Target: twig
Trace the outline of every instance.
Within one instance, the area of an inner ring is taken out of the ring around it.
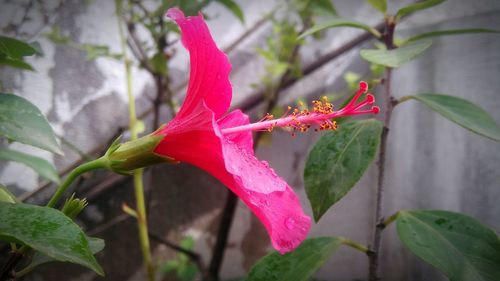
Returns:
[[[128,33],[127,41],[127,45],[131,48],[133,54],[140,63],[142,67],[143,67],[149,72],[153,74],[155,72],[148,59],[148,57],[146,53],[142,47],[140,42],[135,31],[135,24],[127,20],[126,24]]]
[[[300,79],[314,72],[319,69],[326,64],[363,43],[373,38],[372,34],[369,32],[365,32],[358,36],[347,42],[338,48],[331,51],[321,56],[313,62],[301,69],[302,77],[291,77],[283,82],[282,89],[283,90],[291,86],[295,83]],[[254,93],[235,107],[241,108],[245,110],[253,108],[260,104],[264,99],[263,92],[264,94],[264,90],[261,90]],[[378,30],[383,29],[384,23],[378,23],[374,28]]]
[[[198,253],[188,249],[186,249],[170,241],[155,233],[149,233],[149,237],[153,240],[166,246],[176,251],[184,254],[195,263],[202,274],[205,274],[206,270],[206,269],[202,261],[201,255]]]
[[[219,273],[222,263],[225,250],[236,208],[238,200],[238,197],[232,192],[228,189],[226,202],[223,210],[221,219],[218,230],[216,243],[214,247],[207,275],[203,277],[205,281],[214,281],[219,280]]]
[[[381,141],[378,159],[378,173],[375,203],[375,210],[372,242],[369,254],[369,266],[368,281],[380,281],[380,270],[379,265],[381,246],[381,236],[384,225],[383,223],[384,219],[382,213],[383,199],[386,155],[387,151],[387,142],[391,117],[394,106],[394,99],[391,93],[391,79],[392,69],[388,67],[386,69],[386,76],[383,83],[385,87],[384,94],[384,99],[385,105],[382,110],[384,114],[384,126],[381,137]],[[386,19],[386,29],[383,35],[384,42],[387,48],[391,49],[395,48],[394,43],[394,37],[395,23],[391,17]]]
[[[16,250],[12,250],[9,254],[9,259],[8,257],[7,261],[2,268],[0,272],[0,280],[8,280],[12,278],[15,278],[15,269],[16,265],[20,262],[24,255],[24,254]]]
[[[276,12],[280,5],[278,5],[270,12],[257,21],[256,23],[242,34],[234,41],[229,45],[227,47],[223,48],[223,52],[228,53],[229,53],[233,50],[242,42],[248,37],[255,32],[266,23],[268,22],[268,21],[273,15]]]

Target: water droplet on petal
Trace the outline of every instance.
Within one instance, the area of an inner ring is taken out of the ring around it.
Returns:
[[[269,201],[267,200],[261,200],[260,203],[261,207],[269,207],[270,205]]]
[[[294,219],[291,217],[290,217],[285,220],[285,225],[287,229],[292,230],[295,228],[295,219]]]

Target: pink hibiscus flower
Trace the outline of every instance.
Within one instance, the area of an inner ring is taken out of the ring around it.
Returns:
[[[367,111],[360,108],[373,103],[374,99],[370,94],[362,103],[355,104],[360,95],[366,92],[366,83],[361,84],[359,93],[348,106],[339,111],[333,111],[333,106],[325,101],[315,101],[313,112],[296,110],[280,119],[273,119],[270,115],[255,124],[250,124],[248,116],[238,110],[226,114],[232,98],[232,89],[229,79],[231,66],[227,57],[215,44],[201,14],[197,16],[187,17],[178,9],[169,9],[166,15],[177,23],[181,31],[183,44],[190,54],[190,77],[186,97],[180,110],[174,119],[154,132],[155,137],[162,137],[154,150],[155,154],[192,164],[206,171],[219,180],[240,198],[263,223],[271,239],[273,247],[282,254],[292,251],[305,239],[310,228],[311,218],[304,213],[297,196],[289,185],[271,169],[265,161],[260,161],[254,156],[252,131],[261,130],[271,130],[276,127],[286,127],[305,132],[310,126],[316,125],[321,129],[335,129],[335,122],[329,121],[334,117],[372,112],[378,112],[378,107],[373,107]]]

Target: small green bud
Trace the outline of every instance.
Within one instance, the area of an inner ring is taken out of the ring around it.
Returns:
[[[85,199],[86,198],[82,199],[75,198],[75,194],[73,193],[71,197],[66,200],[63,206],[62,211],[65,215],[72,219],[74,219],[88,204],[87,200]]]

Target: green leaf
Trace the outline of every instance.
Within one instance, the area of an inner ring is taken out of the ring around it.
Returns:
[[[0,53],[4,54],[8,57],[15,59],[20,59],[25,56],[30,56],[35,54],[38,51],[29,44],[19,40],[10,37],[0,36]]]
[[[337,13],[336,9],[331,0],[311,0],[313,1],[309,1],[312,10],[314,14],[321,15],[337,15]]]
[[[293,5],[297,11],[304,19],[309,17],[322,16],[336,16],[337,12],[331,0],[306,0],[308,1],[300,0],[292,1]]]
[[[282,255],[277,252],[269,254],[260,260],[252,267],[246,280],[247,281],[304,281],[311,277],[329,258],[339,247],[343,242],[343,240],[335,237],[321,237],[306,240],[292,252]]]
[[[73,221],[61,212],[53,208],[22,204],[15,204],[0,202],[0,237],[10,242],[14,242],[26,245],[58,261],[66,261],[82,265],[91,269],[100,275],[104,274],[102,269],[95,259],[91,251],[85,234]]]
[[[88,243],[89,248],[93,255],[103,250],[105,246],[105,242],[103,239],[91,237],[87,237]],[[39,252],[35,252],[34,257],[33,255],[32,261],[29,265],[29,267],[33,268],[39,266],[39,265],[51,262],[55,262],[56,260],[45,255]]]
[[[398,67],[407,62],[413,59],[422,53],[433,44],[431,40],[419,40],[419,41],[410,43],[396,49],[388,50],[361,50],[360,53],[361,57],[370,62],[394,68]]]
[[[368,0],[366,1],[376,9],[383,13],[385,13],[387,9],[387,4],[386,0]]]
[[[20,59],[14,59],[7,57],[2,54],[0,54],[0,65],[6,65],[14,68],[28,70],[34,71],[34,68],[29,64],[25,62]]]
[[[426,105],[431,109],[435,111],[451,121],[475,133],[496,141],[500,141],[500,129],[493,118],[488,113],[478,106],[468,101],[461,98],[446,95],[436,94],[421,94],[404,97],[400,100],[414,99]]]
[[[0,135],[5,137],[12,141],[16,141],[41,148],[55,153],[62,154],[51,126],[37,107],[27,100],[19,96],[8,94],[0,93]]]
[[[307,30],[299,36],[299,39],[304,38],[304,37],[315,33],[328,28],[343,27],[350,27],[362,29],[371,33],[376,37],[380,39],[380,33],[375,29],[365,24],[355,21],[339,18],[334,18],[334,19],[318,24]]]
[[[35,55],[38,56],[42,57],[46,54],[43,51],[42,47],[41,49],[41,44],[37,41],[33,41],[35,42],[30,43],[30,45],[35,51]]]
[[[0,184],[0,202],[15,203],[19,203],[19,201],[16,196],[15,196],[4,186]]]
[[[405,44],[409,42],[420,40],[427,38],[435,37],[440,36],[459,35],[464,34],[487,33],[499,33],[499,31],[498,30],[479,28],[474,28],[470,29],[465,29],[445,30],[435,31],[424,33],[419,34],[410,38],[406,40],[403,44]]]
[[[176,260],[169,260],[165,262],[163,266],[160,267],[160,272],[164,274],[166,274],[177,269],[179,266],[179,262]]]
[[[4,148],[0,148],[0,160],[13,161],[21,163],[31,168],[36,172],[43,177],[56,183],[59,183],[59,177],[57,171],[53,165],[49,162],[44,159],[38,157],[32,156],[28,154],[17,151]]]
[[[160,74],[164,76],[167,76],[168,69],[167,68],[167,60],[165,56],[166,55],[161,52],[157,52],[150,60],[150,62],[155,72]]]
[[[61,35],[61,34],[60,30],[58,26],[53,26],[50,32],[44,33],[45,36],[54,43],[57,44],[69,45],[72,41],[70,37]]]
[[[216,1],[224,6],[234,14],[241,22],[242,23],[244,23],[244,14],[240,7],[235,1],[231,0],[216,0]]]
[[[373,160],[380,142],[380,138],[383,126],[381,122],[373,119],[363,120],[345,123],[340,126],[337,131],[329,132],[322,136],[314,146],[309,154],[304,171],[304,182],[307,195],[312,207],[316,223],[321,217],[330,207],[341,199],[356,183],[362,176]]]
[[[419,2],[412,4],[411,4],[397,11],[396,15],[399,19],[400,18],[414,12],[432,7],[440,4],[446,0],[426,0],[424,1]]]
[[[400,212],[397,219],[397,229],[399,237],[406,247],[416,255],[442,272],[453,281],[493,281],[500,280],[500,241],[495,232],[474,219],[463,214],[436,210],[413,210]]]

